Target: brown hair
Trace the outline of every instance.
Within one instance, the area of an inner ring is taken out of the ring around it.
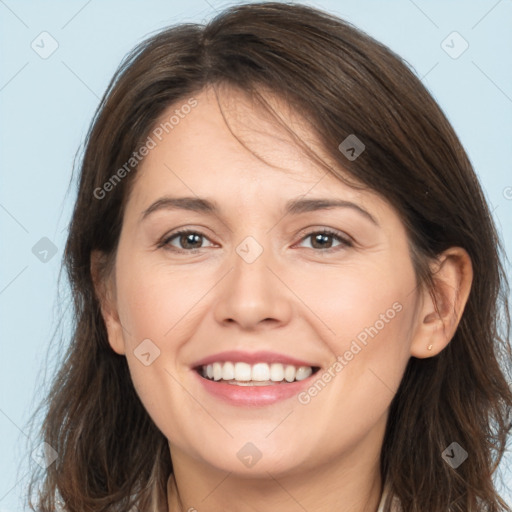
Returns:
[[[167,440],[151,420],[133,388],[125,357],[115,353],[110,347],[91,276],[91,251],[98,249],[114,260],[125,206],[136,169],[126,175],[100,200],[94,195],[144,142],[165,109],[194,95],[209,85],[236,87],[268,107],[260,91],[270,90],[307,118],[327,154],[340,166],[331,166],[311,155],[341,180],[350,175],[356,183],[376,191],[398,211],[406,227],[419,284],[432,287],[433,280],[428,263],[448,247],[459,246],[468,251],[475,271],[471,291],[455,336],[441,354],[423,359],[411,357],[391,407],[381,457],[381,474],[407,512],[511,511],[494,488],[492,476],[503,455],[511,425],[512,393],[504,373],[512,368],[507,282],[501,261],[501,246],[486,201],[466,153],[445,116],[425,87],[398,55],[347,22],[313,8],[294,3],[262,3],[232,6],[205,25],[183,24],[163,30],[138,45],[122,62],[100,103],[85,141],[77,196],[64,257],[74,303],[74,328],[69,347],[46,400],[40,406],[45,415],[39,436],[59,453],[56,461],[46,469],[36,505],[39,512],[55,511],[55,500],[60,497],[69,512],[128,510],[132,505],[150,511],[152,491],[163,491],[172,469]],[[453,470],[440,455],[454,440],[469,452],[468,460]],[[351,162],[337,147],[351,133],[365,143],[365,153]],[[29,487],[29,504],[36,481],[35,472]]]

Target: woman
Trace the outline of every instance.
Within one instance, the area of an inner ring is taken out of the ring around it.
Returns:
[[[511,510],[498,495],[491,477],[505,450],[512,396],[504,374],[511,362],[506,281],[499,257],[499,241],[483,193],[458,138],[432,97],[397,55],[339,18],[299,4],[262,3],[230,7],[205,26],[186,24],[166,29],[139,45],[123,63],[108,88],[88,134],[65,258],[74,298],[76,323],[70,348],[52,390],[41,436],[59,455],[47,472],[35,505],[40,511],[128,510],[153,511],[377,511],[458,512]]]

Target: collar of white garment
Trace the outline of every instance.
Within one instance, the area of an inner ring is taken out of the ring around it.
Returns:
[[[389,486],[386,482],[383,487],[383,491],[381,499],[378,507],[377,512],[384,512],[384,504],[386,499],[390,493],[390,488]],[[394,497],[392,501],[391,511],[396,512],[402,512],[401,505],[400,507],[400,502],[397,497]]]

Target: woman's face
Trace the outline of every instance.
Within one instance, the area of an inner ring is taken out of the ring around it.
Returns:
[[[147,411],[168,440],[175,465],[179,459],[239,474],[292,474],[353,453],[353,461],[362,460],[381,446],[390,403],[398,387],[414,343],[421,297],[417,289],[404,226],[395,211],[376,193],[352,189],[307,159],[294,144],[239,92],[220,98],[233,131],[267,163],[255,157],[234,138],[224,122],[211,88],[195,96],[197,107],[181,109],[187,99],[167,110],[164,121],[179,109],[179,122],[152,136],[155,144],[140,166],[126,209],[115,264],[115,314],[106,321],[113,350],[126,356],[134,385]],[[313,145],[315,137],[275,98],[274,106],[301,137]],[[327,202],[339,202],[338,206],[324,208]]]

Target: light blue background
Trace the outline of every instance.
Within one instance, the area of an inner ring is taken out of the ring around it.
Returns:
[[[2,248],[0,265],[1,369],[0,425],[1,431],[0,473],[0,512],[24,511],[22,498],[28,477],[23,461],[35,446],[26,431],[25,423],[44,392],[43,379],[52,375],[54,369],[45,362],[50,339],[63,313],[58,307],[56,285],[75,188],[68,189],[74,156],[82,141],[99,100],[122,57],[149,33],[176,22],[203,22],[230,3],[211,0],[190,0],[184,8],[180,1],[30,1],[0,0],[1,65],[0,70],[0,126],[1,154],[0,219]],[[506,195],[512,185],[512,0],[454,1],[399,0],[395,1],[319,1],[310,4],[332,12],[350,21],[390,47],[411,64],[437,100],[456,130],[482,182],[509,255],[512,248],[512,194]],[[30,43],[43,31],[48,31],[59,44],[57,51],[45,60],[33,51]],[[441,42],[453,31],[458,31],[470,46],[458,59],[453,59],[441,48]],[[43,237],[48,237],[58,248],[57,254],[45,264],[36,258],[30,249]],[[512,504],[511,454],[501,465],[505,486],[504,497]],[[64,308],[69,307],[69,297],[65,292],[61,298]],[[65,318],[61,332],[68,333],[69,321]],[[57,346],[52,354],[60,354],[62,349]]]

